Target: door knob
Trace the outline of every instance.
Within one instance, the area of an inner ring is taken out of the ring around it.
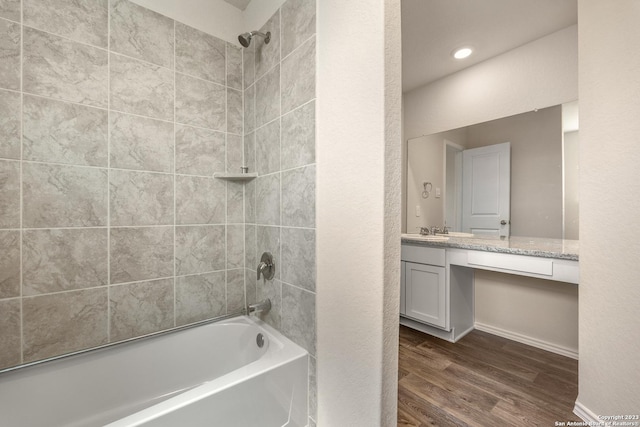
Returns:
[[[501,220],[500,224],[502,225],[506,225],[507,223],[507,221],[505,220]]]

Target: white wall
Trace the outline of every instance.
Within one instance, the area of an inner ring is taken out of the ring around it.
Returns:
[[[637,0],[619,0],[611,3],[598,0],[578,0],[580,67],[580,256],[580,324],[579,405],[597,415],[640,414],[640,262],[640,224],[638,220],[640,183],[638,169],[640,162],[640,120],[640,54],[640,8]],[[612,237],[612,230],[620,231]]]
[[[400,218],[400,50],[400,0],[323,0],[318,2],[317,41],[317,283],[318,423],[322,426],[357,426],[370,427],[395,425],[397,414],[397,350],[398,339]]]
[[[564,196],[564,238],[567,239],[579,240],[579,141],[579,131],[573,131],[564,133],[563,140],[563,146]]]
[[[404,137],[408,139],[466,126],[541,108],[560,104],[577,99],[577,26],[574,25],[461,71],[425,86],[404,94]]]

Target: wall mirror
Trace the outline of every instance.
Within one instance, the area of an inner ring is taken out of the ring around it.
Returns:
[[[408,140],[406,221],[408,233],[415,233],[418,227],[447,225],[450,230],[478,234],[510,235],[532,237],[578,239],[578,101],[564,104]],[[500,198],[506,194],[507,207]],[[496,192],[484,189],[493,187],[497,188]],[[495,154],[506,149],[508,154]]]

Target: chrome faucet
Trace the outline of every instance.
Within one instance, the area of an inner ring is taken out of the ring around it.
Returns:
[[[248,315],[252,313],[268,312],[271,308],[272,304],[269,298],[268,298],[264,300],[253,304],[249,304],[247,307],[247,313]]]
[[[262,255],[261,260],[257,267],[257,280],[259,280],[262,273],[264,279],[269,280],[273,279],[275,272],[275,266],[273,262],[273,258],[272,254],[268,252],[264,252]]]
[[[419,234],[424,236],[425,235],[429,235],[430,233],[430,231],[428,227],[415,227],[420,229]]]

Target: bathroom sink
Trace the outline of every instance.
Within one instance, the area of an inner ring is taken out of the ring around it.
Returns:
[[[402,234],[402,237],[412,239],[424,241],[442,242],[450,240],[449,239],[449,237],[442,235],[430,235],[410,234]]]
[[[458,232],[450,232],[446,234],[436,234],[436,236],[452,237],[456,237],[467,238],[474,237],[474,234],[470,233]]]

